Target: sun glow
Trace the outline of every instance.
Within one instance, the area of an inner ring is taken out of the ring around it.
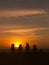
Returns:
[[[17,47],[18,48],[21,43],[22,42],[16,41],[18,42],[14,42],[16,48]]]

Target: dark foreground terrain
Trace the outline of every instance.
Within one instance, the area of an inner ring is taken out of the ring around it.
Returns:
[[[6,52],[0,52],[0,65],[49,65],[49,52],[28,52],[30,53],[22,52],[21,53],[15,52],[11,52],[13,53],[9,52],[8,53]]]

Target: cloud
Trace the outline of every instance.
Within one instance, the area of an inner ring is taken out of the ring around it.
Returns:
[[[23,33],[28,32],[34,31],[33,32],[40,30],[49,30],[49,28],[32,28],[28,29],[21,29],[15,30],[17,29],[13,30],[8,30],[3,32],[8,32],[13,33],[15,32],[16,34],[16,32],[19,33],[17,32],[21,33],[25,32]]]
[[[17,16],[21,16],[32,15],[36,15],[41,14],[39,15],[45,14],[49,13],[48,12],[44,10],[15,10],[11,11],[13,10],[10,11],[6,10],[8,11],[4,10],[6,11],[0,11],[0,17],[4,17]]]
[[[8,30],[4,30],[0,32],[0,33],[4,33],[5,35],[8,34],[6,35],[10,34],[14,34],[18,36],[21,35],[22,36],[23,35],[27,36],[31,35],[29,36],[36,35],[38,33],[36,32],[43,31],[49,30],[49,28],[29,28],[31,29],[27,28],[29,29],[18,29]]]
[[[40,27],[44,28],[48,28],[49,26],[49,15],[40,15],[42,14],[36,15],[34,15],[30,14],[32,15],[21,16],[15,17],[17,16],[9,17],[0,17],[0,26],[2,26],[0,29],[4,29],[7,28],[7,27],[11,29],[13,28],[13,29],[17,28],[15,29],[20,28],[22,27],[23,28],[32,28],[33,26],[33,28],[37,27],[38,29],[38,27],[42,28]],[[6,28],[4,28],[4,27],[5,27]]]

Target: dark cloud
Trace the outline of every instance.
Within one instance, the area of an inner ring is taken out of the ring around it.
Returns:
[[[30,16],[26,16],[16,17],[10,17],[4,18],[0,18],[0,25],[4,25],[17,26],[15,27],[19,26],[22,26],[26,28],[29,27],[27,28],[34,27],[48,27],[49,29],[49,15],[28,15]]]
[[[46,9],[49,9],[49,0],[0,0],[0,9],[44,9],[42,8]]]

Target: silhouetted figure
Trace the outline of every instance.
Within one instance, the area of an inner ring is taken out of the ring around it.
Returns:
[[[11,46],[11,52],[15,52],[15,48],[13,43]]]
[[[26,51],[25,49],[26,53],[30,53],[30,47],[28,43],[26,43],[26,49],[25,47]]]
[[[32,51],[34,52],[38,52],[38,49],[36,45],[33,45],[33,47]]]
[[[22,45],[20,44],[18,48],[18,52],[21,53],[22,51]]]

